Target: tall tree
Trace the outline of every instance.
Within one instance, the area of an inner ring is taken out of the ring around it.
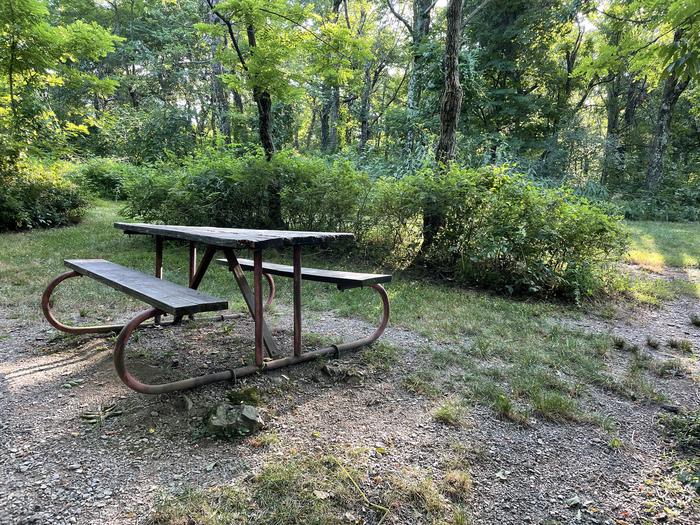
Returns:
[[[0,5],[0,97],[9,109],[9,113],[0,110],[0,169],[12,169],[21,155],[29,148],[46,138],[45,133],[51,132],[51,140],[58,142],[62,133],[83,133],[88,131],[83,122],[65,119],[58,119],[49,102],[49,92],[57,86],[69,82],[87,92],[88,96],[110,94],[117,85],[113,80],[104,80],[78,69],[81,60],[97,60],[103,58],[112,50],[118,38],[97,24],[80,21],[64,25],[51,25],[47,4],[40,0],[4,0]],[[73,107],[78,108],[83,99]]]
[[[441,130],[436,152],[437,161],[444,164],[450,163],[455,158],[456,136],[463,94],[459,73],[459,57],[461,45],[462,11],[462,0],[449,0],[446,13],[447,25],[445,43],[445,73],[444,90],[441,101],[440,114]]]
[[[440,106],[440,134],[435,155],[438,162],[445,168],[454,160],[456,147],[456,136],[460,113],[463,93],[460,81],[459,70],[459,57],[461,46],[462,20],[462,0],[449,0],[446,11],[447,27],[445,37],[445,55],[444,60],[445,68],[444,89]],[[430,249],[439,230],[443,223],[442,211],[429,203],[424,206],[423,243],[422,250],[425,254]]]
[[[407,88],[407,105],[409,124],[406,144],[408,149],[412,150],[414,145],[415,133],[413,122],[418,116],[422,91],[422,86],[420,78],[424,62],[424,57],[422,47],[426,42],[430,30],[431,14],[436,4],[436,0],[412,0],[412,17],[410,21],[397,10],[391,0],[386,0],[388,6],[393,15],[404,25],[410,34],[411,40],[412,63]]]

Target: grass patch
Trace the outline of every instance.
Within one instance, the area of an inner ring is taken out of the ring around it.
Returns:
[[[369,347],[364,349],[361,354],[362,360],[368,365],[375,370],[387,371],[393,365],[397,363],[400,350],[395,346],[380,340],[380,341],[374,343]]]
[[[630,240],[631,244],[628,256],[629,261],[651,270],[658,271],[662,270],[664,266],[683,268],[700,267],[700,244],[698,240],[700,236],[700,223],[680,223],[645,221],[628,221],[627,225],[630,231]]]
[[[462,426],[465,413],[464,406],[459,401],[452,399],[446,401],[436,409],[433,416],[436,421],[451,426],[457,427]]]
[[[668,280],[668,279],[639,274],[635,272],[622,271],[611,280],[611,291],[618,293],[633,300],[638,303],[654,306],[659,306],[665,302],[676,298],[681,295],[700,297],[700,284],[681,279]]]
[[[466,471],[451,470],[440,484],[423,472],[413,469],[403,471],[377,484],[365,475],[365,459],[363,451],[353,450],[342,459],[331,455],[299,455],[286,459],[267,463],[258,474],[235,483],[206,490],[188,490],[161,498],[149,522],[155,525],[180,525],[184,523],[203,525],[255,524],[260,525],[325,525],[333,523],[376,523],[380,521],[390,523],[468,523],[467,515],[461,504],[471,490],[471,479]]]
[[[243,404],[259,407],[262,403],[262,399],[259,390],[255,387],[247,387],[247,388],[229,391],[226,395],[229,401],[234,405]]]
[[[665,415],[659,419],[659,423],[667,435],[673,439],[677,452],[683,456],[674,466],[678,478],[681,482],[690,486],[700,495],[700,409],[683,414],[675,415]]]
[[[359,498],[344,479],[337,464],[325,456],[306,456],[267,464],[256,476],[231,486],[220,487],[209,491],[188,491],[161,501],[151,522],[155,525],[179,525],[183,523],[197,523],[203,525],[219,525],[234,523],[289,525],[304,523],[319,525],[340,522],[344,513],[361,505]]]
[[[686,339],[677,339],[673,338],[668,341],[668,346],[673,349],[686,353],[693,353],[693,345],[691,341]]]

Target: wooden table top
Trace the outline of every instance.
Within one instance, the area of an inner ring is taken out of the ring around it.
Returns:
[[[114,227],[122,230],[126,233],[154,235],[172,239],[177,239],[197,242],[214,246],[230,248],[256,248],[279,247],[287,245],[318,245],[334,240],[355,238],[353,234],[340,232],[315,232],[226,228],[167,225],[140,223],[131,223],[115,222]]]

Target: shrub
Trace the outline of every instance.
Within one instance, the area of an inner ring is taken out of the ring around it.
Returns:
[[[366,208],[371,184],[368,176],[364,173],[356,171],[348,161],[337,161],[331,164],[320,158],[311,158],[297,157],[286,154],[277,156],[272,163],[273,169],[278,170],[277,180],[285,181],[281,196],[283,213],[286,224],[292,229],[312,231],[317,230],[342,231],[350,231],[361,235],[365,228]]]
[[[83,195],[75,185],[62,176],[56,166],[46,166],[36,163],[30,163],[20,167],[19,171],[11,175],[6,174],[0,178],[0,231],[53,227],[77,223],[83,216],[87,203]]]
[[[356,225],[365,217],[363,206],[369,192],[369,178],[364,174],[356,171],[347,163],[338,162],[331,164],[322,159],[301,157],[288,152],[280,152],[269,162],[257,153],[235,157],[228,153],[208,152],[177,166],[165,164],[157,167],[149,174],[133,181],[126,189],[130,196],[126,211],[129,217],[175,223],[233,227],[266,228],[275,226],[270,215],[272,192],[279,192],[283,218],[288,228],[300,230],[348,230],[359,233],[363,230]]]
[[[86,150],[98,155],[123,157],[136,164],[151,163],[164,160],[170,157],[182,157],[190,154],[194,151],[196,143],[195,132],[187,110],[173,107],[163,107],[160,103],[153,100],[148,100],[138,108],[122,106],[106,112],[101,119],[100,126],[80,141]]]
[[[167,170],[148,170],[142,169],[140,176],[126,181],[125,192],[128,200],[124,210],[125,215],[132,218],[139,218],[147,222],[168,222],[169,216],[168,205],[171,192],[179,180],[178,173]]]
[[[509,173],[504,168],[465,169],[453,168],[437,177],[430,173],[422,173],[417,181],[421,186],[425,205],[439,210],[444,220],[427,255],[433,264],[456,277],[461,282],[480,285],[517,294],[523,293],[547,295],[560,294],[576,297],[590,295],[599,287],[610,264],[620,259],[625,252],[627,235],[619,217],[612,216],[602,208],[567,190],[541,188],[521,174]]]
[[[376,180],[373,186],[368,205],[367,212],[371,222],[360,239],[364,247],[371,257],[395,268],[404,268],[411,264],[419,252],[422,242],[422,192],[414,177],[399,179],[385,177]]]
[[[139,176],[139,169],[131,164],[108,158],[95,158],[77,166],[69,175],[71,180],[90,193],[105,199],[119,200],[127,198],[127,188],[129,181]]]
[[[422,262],[462,283],[478,285],[514,294],[561,295],[577,298],[593,294],[603,284],[610,264],[619,260],[626,250],[626,233],[618,215],[566,189],[540,187],[522,175],[502,168],[463,169],[455,167],[437,174],[429,169],[403,179],[383,178],[373,181],[347,163],[280,152],[268,163],[260,153],[234,157],[231,153],[211,151],[189,160],[182,165],[163,164],[128,184],[129,201],[126,210],[129,216],[151,221],[231,227],[269,228],[278,226],[270,216],[274,197],[278,194],[282,219],[287,228],[303,230],[342,230],[354,232],[367,259],[401,268],[413,263],[421,248],[423,211],[427,208],[438,213],[444,219]]]
[[[622,197],[618,197],[626,218],[632,220],[681,221],[700,221],[700,176],[696,172],[685,175],[667,176],[658,189],[651,193],[644,191],[639,191],[635,194]]]

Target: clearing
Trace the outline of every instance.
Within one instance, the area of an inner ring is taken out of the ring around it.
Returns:
[[[144,396],[126,389],[112,370],[110,336],[67,337],[53,330],[41,317],[38,300],[47,281],[61,271],[64,257],[103,257],[147,272],[152,266],[152,249],[147,238],[128,238],[110,226],[119,217],[117,205],[101,202],[79,227],[0,236],[0,438],[0,513],[3,523],[146,523],[169,524],[278,523],[617,523],[697,523],[700,503],[693,488],[678,481],[694,460],[679,453],[660,423],[698,410],[700,330],[690,318],[700,312],[699,227],[635,222],[627,276],[620,288],[637,300],[576,308],[545,302],[518,301],[423,280],[414,274],[398,274],[388,288],[392,302],[392,322],[380,344],[330,362],[319,361],[233,384],[218,383],[183,394]],[[146,378],[173,378],[237,364],[251,354],[252,330],[227,270],[213,267],[202,290],[234,299],[226,321],[193,321],[180,327],[143,330],[129,347],[131,364]],[[373,294],[358,289],[341,293],[317,283],[304,283],[306,344],[350,339],[368,332],[377,313]],[[72,322],[124,320],[141,305],[92,282],[68,283],[58,296],[57,314]],[[210,407],[232,393],[259,405],[267,424],[261,434],[230,443],[205,436],[200,422]],[[279,302],[269,318],[281,348],[291,348],[290,283],[279,279]],[[186,283],[186,247],[168,246],[164,262],[166,278]]]

